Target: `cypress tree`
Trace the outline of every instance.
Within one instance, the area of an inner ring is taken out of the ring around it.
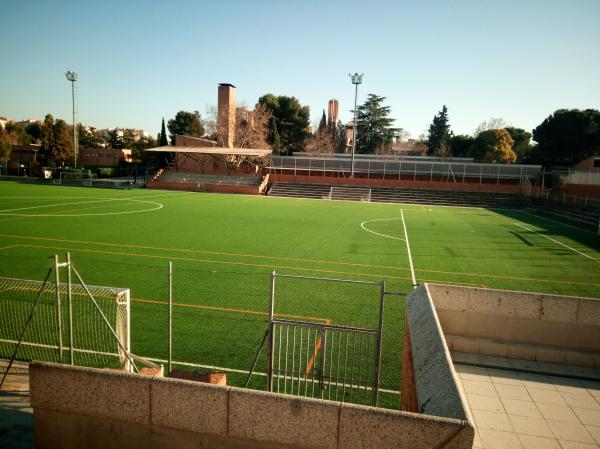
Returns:
[[[273,141],[272,145],[274,150],[279,151],[281,148],[281,142],[276,122],[273,118],[272,123],[272,133]]]
[[[164,118],[163,116],[162,121],[160,136],[159,141],[159,146],[166,146],[168,145],[168,141],[166,133]]]
[[[325,111],[323,109],[322,117],[319,124],[318,128],[318,132],[319,134],[324,130],[326,129],[327,123]]]

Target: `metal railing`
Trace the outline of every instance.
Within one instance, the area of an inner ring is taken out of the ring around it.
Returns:
[[[441,180],[449,182],[499,182],[508,180],[518,182],[523,178],[536,179],[541,171],[541,166],[533,165],[509,164],[492,164],[442,161],[422,161],[395,159],[384,160],[379,159],[357,160],[354,167],[355,173],[360,173],[361,177],[406,180]],[[273,156],[271,163],[267,168],[271,174],[318,175],[327,174],[340,177],[348,177],[351,169],[350,161],[338,158]]]

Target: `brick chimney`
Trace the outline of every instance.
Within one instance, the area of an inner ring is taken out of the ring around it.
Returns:
[[[219,134],[221,134],[225,145],[229,148],[233,148],[234,144],[235,136],[236,104],[236,88],[234,85],[226,83],[221,83],[218,87],[218,125]]]

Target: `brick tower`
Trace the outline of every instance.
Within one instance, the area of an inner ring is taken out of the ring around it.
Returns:
[[[234,145],[235,137],[236,102],[236,88],[234,85],[226,83],[220,83],[218,89],[218,132],[222,137],[225,146],[231,149]]]

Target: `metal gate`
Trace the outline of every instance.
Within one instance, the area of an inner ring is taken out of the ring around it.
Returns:
[[[272,272],[269,323],[268,390],[274,392],[339,401],[373,405],[377,405],[381,361],[383,317],[385,288],[383,283],[283,275]],[[359,327],[312,322],[300,319],[282,319],[275,316],[275,291],[277,278],[286,278],[292,280],[312,280],[329,283],[339,283],[378,287],[378,297],[374,297],[372,303],[377,312],[377,324],[372,327]]]

